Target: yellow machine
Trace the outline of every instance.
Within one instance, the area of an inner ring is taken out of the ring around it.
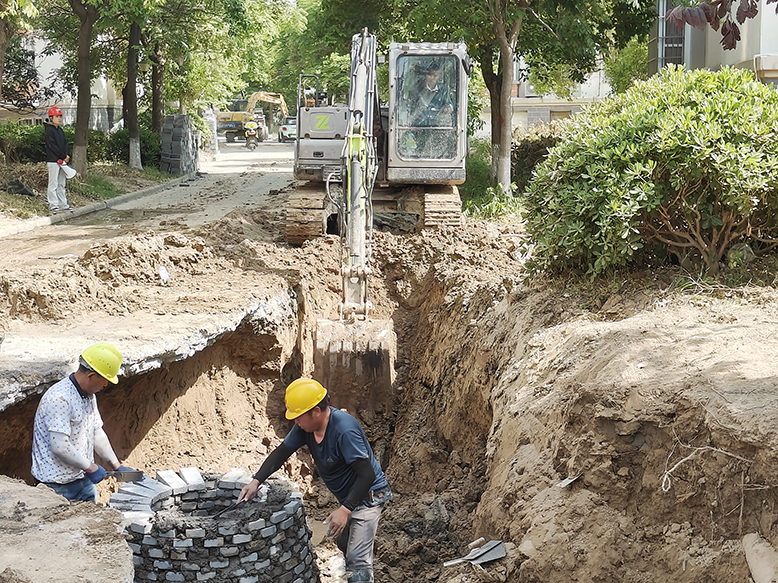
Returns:
[[[245,135],[245,124],[250,121],[254,121],[258,123],[257,141],[263,141],[269,137],[269,132],[264,113],[261,109],[256,109],[257,103],[261,101],[277,105],[281,113],[282,118],[288,116],[288,108],[282,94],[264,91],[258,91],[251,94],[247,100],[232,100],[232,110],[217,113],[217,132],[224,132],[228,142],[233,142],[237,139],[243,139]],[[271,121],[274,116],[270,115]]]

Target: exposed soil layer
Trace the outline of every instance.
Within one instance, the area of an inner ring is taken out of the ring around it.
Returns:
[[[679,289],[671,284],[682,274],[673,270],[640,273],[616,284],[596,302],[577,289],[524,275],[515,228],[470,221],[460,228],[401,235],[375,232],[372,292],[376,318],[392,318],[398,338],[396,408],[362,422],[397,494],[384,513],[377,542],[376,581],[514,581],[546,583],[576,581],[672,582],[747,581],[749,571],[740,537],[754,531],[776,545],[774,483],[778,483],[774,356],[778,351],[778,295],[773,287]],[[193,355],[132,375],[98,398],[107,429],[120,456],[146,472],[192,465],[217,473],[239,466],[253,471],[290,427],[283,417],[283,388],[294,376],[311,373],[311,334],[317,318],[335,318],[339,301],[338,238],[328,236],[295,249],[283,244],[283,189],[203,224],[145,218],[141,231],[118,229],[41,268],[4,254],[0,322],[7,335],[38,327],[64,327],[85,313],[98,320],[143,319],[146,333],[160,315],[204,317],[249,297],[290,299],[296,315],[264,329],[250,318]],[[38,400],[33,396],[0,412],[0,441],[20,444],[0,453],[1,472],[28,478],[28,429]],[[307,456],[301,453],[282,470],[304,490],[308,515],[321,521],[335,502],[318,480]],[[493,564],[443,567],[443,562],[467,553],[467,543],[481,536],[505,540],[509,556]],[[340,575],[326,563],[336,552],[325,543],[319,550],[323,581],[337,581]],[[220,181],[219,189],[240,189],[249,176]],[[159,266],[164,265],[172,277],[161,283]],[[103,500],[116,484],[100,484]]]

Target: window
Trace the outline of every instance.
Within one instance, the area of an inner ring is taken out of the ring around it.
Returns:
[[[457,58],[452,56],[403,56],[397,60],[397,105],[396,118],[398,122],[397,141],[397,150],[401,158],[408,160],[419,159],[453,159],[456,153],[457,91]]]

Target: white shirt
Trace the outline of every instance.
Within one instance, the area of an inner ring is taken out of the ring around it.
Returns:
[[[82,469],[67,464],[51,450],[50,432],[62,433],[68,437],[73,448],[91,462],[94,461],[95,434],[103,425],[94,393],[83,398],[69,377],[50,387],[42,397],[35,415],[32,451],[32,475],[41,482],[67,483],[80,479],[85,475]]]

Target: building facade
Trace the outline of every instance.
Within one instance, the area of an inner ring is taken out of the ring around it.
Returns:
[[[703,68],[717,70],[725,66],[752,69],[762,81],[778,86],[778,14],[776,14],[776,4],[767,4],[765,0],[759,0],[757,16],[746,20],[740,27],[741,39],[734,50],[724,50],[721,44],[721,34],[707,26],[702,30],[686,25],[682,30],[665,20],[665,13],[675,5],[674,0],[657,0],[658,18],[652,30],[649,45],[649,73],[654,74],[668,64],[673,63],[683,65],[690,69]],[[733,11],[737,9],[738,3],[733,1]]]

